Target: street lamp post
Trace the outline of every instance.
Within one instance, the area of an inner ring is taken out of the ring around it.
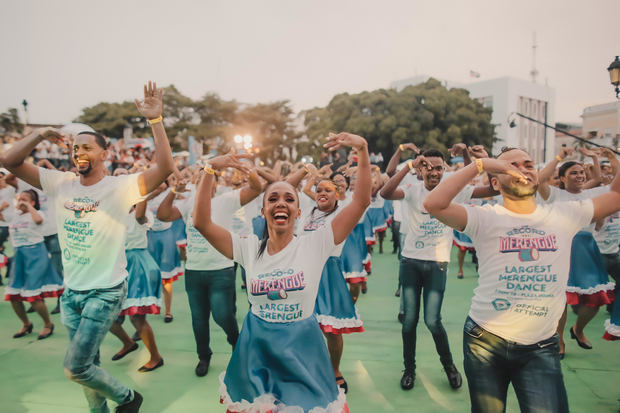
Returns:
[[[619,56],[616,56],[614,61],[610,65],[607,69],[609,72],[611,84],[615,86],[616,98],[620,100],[620,61]]]

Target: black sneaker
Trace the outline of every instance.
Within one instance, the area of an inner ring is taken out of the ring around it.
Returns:
[[[403,373],[403,375],[400,382],[401,388],[404,390],[409,390],[413,388],[414,387],[415,377],[415,371],[413,370],[409,370],[405,369]]]
[[[445,371],[451,387],[454,389],[459,389],[462,385],[462,377],[461,375],[454,364],[450,364],[452,365],[445,366],[444,369]]]
[[[129,402],[125,404],[117,406],[115,412],[118,413],[135,413],[139,412],[139,409],[143,401],[143,398],[141,394],[134,390],[134,395],[133,399]]]
[[[209,365],[210,361],[200,360],[195,369],[195,373],[198,377],[202,377],[206,375],[208,373]]]

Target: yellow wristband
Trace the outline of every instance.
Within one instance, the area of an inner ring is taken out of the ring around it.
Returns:
[[[478,171],[478,175],[480,175],[484,172],[483,163],[482,159],[481,158],[477,158],[475,161],[476,166]]]
[[[159,117],[152,119],[148,119],[148,121],[151,126],[157,123],[158,123],[162,122],[163,118],[161,115]]]
[[[399,146],[399,150],[401,151],[405,150],[403,148],[403,144],[400,144]]]
[[[174,194],[178,193],[177,192],[176,193],[175,188],[171,188],[171,192]]]
[[[407,164],[409,168],[410,171],[414,169],[413,164],[413,163],[410,159]]]
[[[206,164],[204,167],[204,172],[208,174],[215,175],[216,172],[215,169],[212,168],[210,164]]]
[[[557,161],[561,162],[561,161],[564,159],[559,156],[561,155],[559,155],[556,156]]]

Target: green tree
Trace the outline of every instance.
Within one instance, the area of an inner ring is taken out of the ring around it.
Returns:
[[[320,141],[329,132],[349,131],[365,137],[369,143],[369,151],[382,152],[384,159],[389,159],[395,149],[400,143],[411,142],[422,148],[434,148],[446,152],[453,144],[462,142],[468,145],[482,144],[490,150],[494,139],[494,129],[491,123],[491,110],[484,107],[477,101],[470,98],[468,91],[459,88],[447,89],[437,80],[430,78],[427,82],[397,91],[393,89],[383,89],[351,95],[347,93],[336,95],[325,108],[314,108],[304,112],[305,135],[310,142]]]
[[[122,138],[125,127],[131,127],[135,135],[141,137],[149,135],[146,122],[139,114],[133,101],[125,101],[121,103],[114,103],[102,102],[90,107],[82,109],[82,114],[74,121],[89,125],[96,131],[113,138]]]
[[[260,149],[259,156],[263,161],[274,161],[278,159],[287,159],[292,158],[292,149],[296,147],[296,143],[301,135],[294,127],[293,111],[288,100],[283,100],[265,104],[261,103],[242,107],[238,112],[234,121],[234,128],[236,133],[243,134],[247,133],[253,136],[253,144]]]
[[[17,132],[21,133],[23,131],[24,125],[21,123],[18,111],[16,108],[8,108],[6,112],[0,113],[0,127],[3,131],[3,133],[12,132]]]

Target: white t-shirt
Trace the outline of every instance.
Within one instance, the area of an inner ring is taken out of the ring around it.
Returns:
[[[565,190],[553,186],[549,186],[550,192],[548,199],[544,202],[548,203],[585,200],[586,199],[591,199],[599,195],[609,192],[610,186],[602,186],[594,188],[582,190],[580,193],[571,193]],[[588,223],[582,230],[594,233],[595,227],[595,223]]]
[[[178,204],[177,207],[181,214],[186,225],[187,243],[186,252],[187,256],[185,268],[189,270],[203,271],[208,270],[215,270],[232,267],[235,263],[224,256],[211,245],[193,225],[194,195],[183,202]],[[240,202],[240,190],[234,190],[222,194],[216,197],[211,199],[211,216],[213,222],[229,231],[232,231],[233,217],[236,211],[241,207]]]
[[[142,225],[136,220],[135,210],[129,213],[127,224],[127,230],[125,242],[125,250],[136,249],[146,249],[148,246],[148,241],[147,232],[153,224],[154,218],[151,211],[147,210],[145,214],[146,221]]]
[[[33,245],[44,241],[43,234],[41,230],[43,223],[37,224],[34,222],[30,213],[26,213],[22,214],[21,211],[17,211],[9,216],[9,230],[10,240],[14,248],[15,247]],[[38,211],[45,223],[46,216],[40,211]]]
[[[499,205],[467,206],[467,226],[463,232],[471,238],[476,249],[479,262],[479,280],[473,296],[469,316],[486,330],[507,340],[527,345],[549,338],[555,333],[558,321],[564,311],[566,300],[566,289],[569,271],[571,247],[573,236],[591,221],[593,214],[593,205],[591,200],[539,204],[532,214],[516,214]]]
[[[403,188],[405,195],[403,205],[403,223],[407,223],[406,237],[401,256],[420,260],[440,262],[449,262],[453,236],[452,229],[427,213],[422,205],[430,191],[425,187],[423,181]],[[466,203],[472,198],[474,187],[469,185],[455,196],[453,203]]]
[[[16,192],[14,187],[8,185],[4,188],[0,189],[0,204],[6,202],[9,206],[1,212],[5,216],[5,221],[0,220],[0,227],[8,227],[9,225],[8,221],[10,216],[13,214],[14,205]]]
[[[167,230],[172,226],[172,222],[163,222],[156,218],[158,209],[160,205],[170,192],[170,189],[168,188],[158,195],[152,199],[148,201],[147,205],[147,209],[153,214],[154,220],[152,227],[150,229],[155,232]]]
[[[331,225],[327,225],[305,236],[295,237],[284,249],[273,255],[269,255],[266,247],[261,257],[257,257],[260,241],[254,234],[245,239],[233,234],[234,260],[246,269],[248,298],[254,315],[268,322],[284,323],[298,321],[308,318],[313,314],[316,297],[323,268],[328,258],[335,249]]]
[[[325,226],[331,226],[332,221],[336,217],[343,207],[340,206],[330,214],[326,214],[317,209],[313,209],[303,216],[299,228],[299,236],[305,236]],[[344,246],[344,242],[341,242],[332,253],[331,256],[340,257]],[[346,201],[337,201],[340,202],[347,202]]]
[[[126,228],[130,207],[143,200],[138,187],[138,174],[113,177],[108,175],[94,185],[85,186],[80,183],[80,178],[73,173],[56,171],[39,168],[40,181],[43,189],[55,204],[59,240],[63,255],[64,280],[68,288],[80,291],[114,287],[126,278],[125,239]]]
[[[50,201],[48,195],[43,191],[35,187],[20,179],[17,180],[18,186],[18,192],[22,192],[31,189],[38,193],[40,209],[46,217],[50,217],[41,224],[41,233],[45,236],[53,235],[57,233],[57,227],[56,220],[52,218],[56,216],[54,203]]]
[[[602,254],[615,254],[620,250],[619,246],[620,240],[620,213],[617,212],[605,218],[603,225],[599,230],[594,232],[594,237]]]

